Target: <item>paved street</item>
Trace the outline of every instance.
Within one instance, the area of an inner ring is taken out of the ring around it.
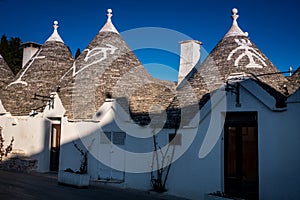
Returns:
[[[89,188],[83,189],[79,189],[67,186],[57,184],[57,175],[48,173],[44,174],[38,173],[32,173],[28,174],[4,171],[0,171],[0,199],[3,200],[45,200],[57,200],[61,199],[68,200],[80,200],[82,199],[87,200],[91,199],[110,200],[145,200],[174,199],[180,199],[173,197],[169,196],[130,189],[123,189],[115,188],[101,184],[92,184]]]

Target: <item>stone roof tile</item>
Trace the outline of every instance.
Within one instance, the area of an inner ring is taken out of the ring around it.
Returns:
[[[24,116],[28,115],[34,109],[40,107],[39,111],[42,111],[46,105],[47,102],[36,101],[32,100],[35,94],[46,96],[50,96],[50,93],[56,91],[58,81],[61,77],[71,65],[74,60],[68,48],[64,43],[56,41],[48,41],[42,45],[40,49],[29,61],[21,70],[14,79],[13,81],[8,84],[4,91],[6,97],[7,97],[5,101],[3,101],[4,106],[12,115],[19,116]]]
[[[288,86],[287,84],[289,91],[290,95],[297,91],[300,87],[300,66],[292,75],[292,76],[287,77],[288,81]]]
[[[104,102],[108,96],[115,99],[125,97],[129,99],[130,96],[136,89],[150,81],[151,77],[131,50],[119,34],[109,31],[102,31],[104,32],[99,32],[82,53],[75,61],[72,66],[60,81],[61,91],[60,96],[63,104],[66,109],[66,115],[71,119],[91,119]]]
[[[6,101],[4,100],[6,97],[4,93],[5,88],[9,82],[10,82],[14,79],[14,75],[12,71],[7,64],[2,56],[0,54],[0,100],[2,101]]]
[[[12,71],[9,67],[8,65],[2,56],[0,54],[0,73],[1,71],[0,76],[0,90],[2,90],[2,88],[6,86],[14,77],[14,75]]]

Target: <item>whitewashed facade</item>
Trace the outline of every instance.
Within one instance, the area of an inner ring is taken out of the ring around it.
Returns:
[[[244,196],[256,199],[300,199],[300,193],[298,187],[300,183],[300,176],[298,172],[300,165],[300,136],[299,132],[300,94],[299,89],[292,94],[283,95],[271,81],[269,86],[267,80],[260,81],[244,73],[238,73],[235,69],[227,72],[220,71],[222,84],[217,84],[206,93],[210,93],[210,98],[200,105],[195,112],[184,125],[177,127],[166,127],[158,131],[156,139],[164,154],[168,146],[170,134],[180,135],[176,145],[170,145],[166,158],[173,161],[171,165],[166,185],[166,193],[193,199],[204,199],[206,194],[221,191],[239,196]],[[157,163],[153,158],[154,144],[152,135],[155,130],[151,125],[140,126],[132,119],[127,107],[119,104],[117,100],[106,96],[101,106],[97,107],[91,118],[72,118],[66,115],[68,107],[64,102],[64,93],[53,91],[49,100],[43,111],[24,116],[13,116],[0,101],[0,127],[7,142],[12,137],[16,138],[13,146],[15,152],[23,152],[26,157],[38,161],[37,171],[42,172],[64,170],[68,168],[79,171],[81,156],[73,144],[77,144],[81,149],[89,151],[88,158],[88,173],[93,181],[99,181],[113,184],[119,187],[126,187],[147,190],[152,189],[151,180],[151,171]],[[227,42],[227,38],[233,37],[233,45],[238,45],[228,50],[229,54],[225,56],[226,62],[233,62],[235,67],[244,67],[254,73],[262,74],[266,71],[258,71],[270,65],[264,56],[253,47],[251,41],[247,40],[248,34],[244,33],[237,25],[237,10],[233,10],[233,25],[225,36],[223,41]],[[179,95],[183,84],[190,83],[191,87],[200,82],[194,74],[185,71],[191,71],[190,65],[188,70],[182,70],[187,76],[176,89]],[[100,31],[119,34],[111,21],[111,9],[108,14],[108,21]],[[55,28],[53,40],[63,43]],[[244,54],[249,60],[237,55],[241,50],[245,50]],[[204,91],[200,90],[193,90],[197,97]],[[86,66],[81,66],[77,72],[84,70]],[[116,45],[114,52],[122,48]],[[113,50],[105,56],[112,56]],[[199,52],[199,42],[195,48]],[[223,61],[216,61],[217,65]],[[64,88],[63,81],[60,87]]]

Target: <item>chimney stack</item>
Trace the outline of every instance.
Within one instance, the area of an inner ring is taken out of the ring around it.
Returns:
[[[200,42],[196,40],[188,40],[184,41],[181,41],[180,44],[180,63],[178,77],[178,85],[181,83],[188,74],[195,66],[200,60],[200,49],[202,42]]]
[[[23,68],[35,53],[39,50],[42,45],[37,43],[31,42],[27,42],[22,44],[23,48],[23,53],[22,68]]]

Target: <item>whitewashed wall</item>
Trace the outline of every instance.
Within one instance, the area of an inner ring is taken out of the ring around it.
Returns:
[[[34,116],[11,116],[10,113],[7,113],[0,103],[0,113],[3,113],[0,116],[0,125],[2,128],[3,135],[5,140],[5,144],[9,144],[12,137],[14,137],[13,147],[13,151],[17,152],[21,152],[25,153],[25,156],[31,159],[36,159],[38,162],[38,166],[37,171],[42,172],[48,172],[50,165],[50,141],[51,123],[57,123],[57,121],[53,121],[52,118],[56,118],[58,119],[62,117],[65,111],[57,94],[53,92],[54,98],[54,109],[49,109],[48,105],[45,109],[43,113],[40,113]]]
[[[201,110],[199,128],[196,123],[177,131],[190,138],[196,132],[198,132],[190,148],[176,161],[172,164],[167,184],[168,193],[175,195],[187,197],[194,199],[202,199],[204,194],[217,191],[224,190],[223,179],[223,133],[215,140],[216,144],[206,156],[199,158],[199,150],[204,146],[203,142],[212,119],[221,127],[225,112],[258,111],[259,174],[259,189],[260,199],[281,199],[300,198],[300,194],[297,188],[300,184],[300,177],[298,173],[300,166],[300,135],[298,130],[300,119],[300,98],[299,91],[289,98],[286,111],[272,111],[274,100],[270,97],[260,97],[268,95],[253,82],[247,82],[241,87],[240,101],[241,107],[235,107],[235,94],[228,93],[226,97],[226,107],[215,107],[218,111],[212,115],[210,108],[211,102],[207,103]],[[147,132],[146,128],[133,125],[128,115],[112,102],[106,102],[98,111],[104,111],[102,115],[98,116],[92,121],[70,122],[63,116],[64,110],[59,100],[56,99],[55,110],[47,111],[34,117],[12,117],[8,114],[0,115],[0,125],[3,129],[3,134],[7,144],[13,135],[15,139],[13,148],[24,151],[27,156],[38,159],[38,171],[49,171],[49,148],[51,120],[48,118],[57,117],[62,117],[60,166],[60,170],[71,168],[78,171],[80,164],[80,154],[74,147],[72,141],[76,142],[80,148],[90,148],[88,171],[93,180],[97,180],[101,174],[101,170],[104,165],[99,160],[101,153],[100,134],[105,131],[139,133]],[[150,173],[128,173],[124,174],[123,186],[145,190],[151,189],[150,178]],[[130,152],[148,152],[153,150],[153,138],[143,139],[127,135],[125,149]],[[174,130],[166,130],[160,132],[158,140],[162,146],[167,142],[169,133],[174,133]],[[140,165],[148,165],[152,163],[134,163],[125,156],[124,171],[133,164]],[[261,96],[254,96],[255,92]],[[219,100],[217,105],[222,105]]]
[[[49,151],[50,129],[50,121],[44,118],[40,115],[33,117],[26,116],[22,117],[12,117],[9,115],[0,116],[0,125],[3,129],[3,135],[5,140],[5,144],[8,145],[12,137],[14,137],[13,150],[24,152],[27,157],[38,160],[38,171],[42,172],[49,171]]]
[[[287,112],[273,112],[271,116],[265,115],[260,115],[260,125],[262,130],[260,137],[261,138],[260,143],[260,195],[261,199],[300,199],[300,193],[299,189],[300,181],[300,176],[299,172],[300,166],[300,153],[299,149],[300,143],[300,134],[299,130],[300,116],[300,95],[299,91],[287,99]]]

